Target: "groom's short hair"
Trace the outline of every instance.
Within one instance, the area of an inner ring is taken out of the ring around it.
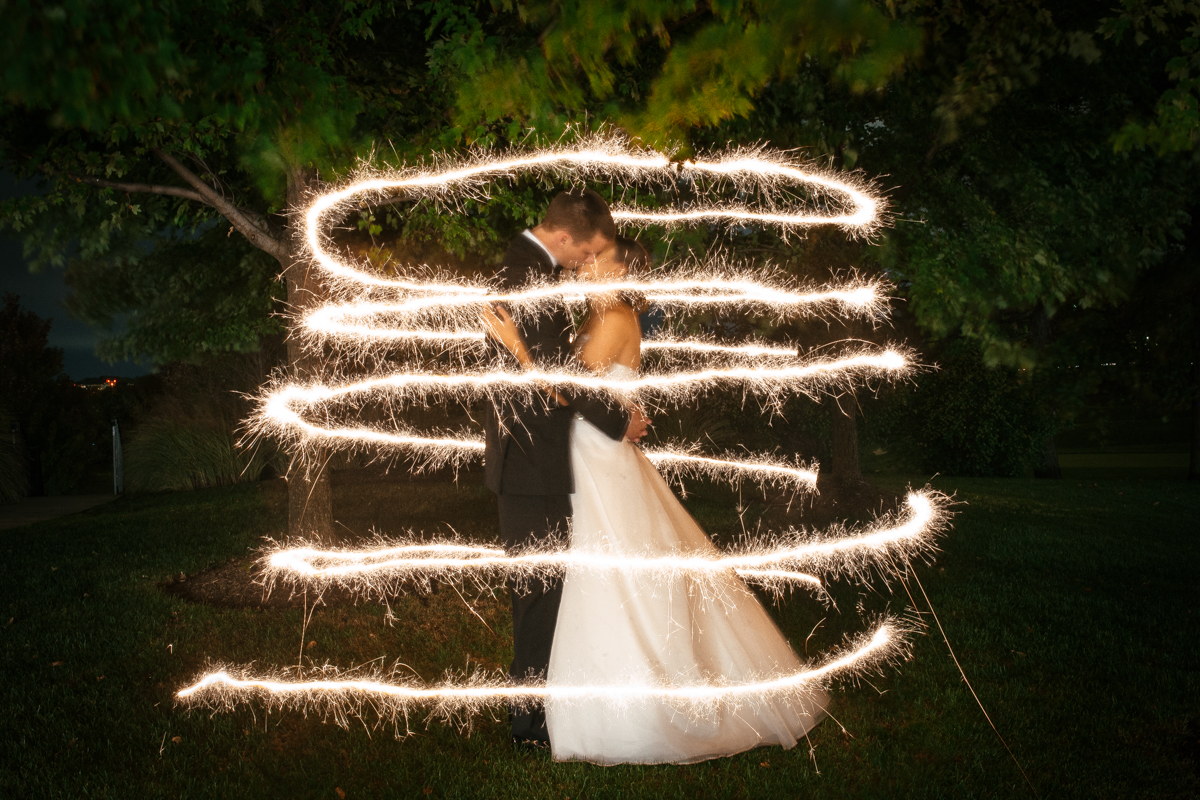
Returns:
[[[567,190],[559,194],[550,202],[542,224],[547,229],[566,232],[577,242],[588,242],[599,233],[611,242],[616,236],[616,227],[607,203],[596,191],[586,188]]]

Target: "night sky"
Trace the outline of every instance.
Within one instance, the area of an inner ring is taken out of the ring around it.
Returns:
[[[62,269],[49,269],[37,274],[31,273],[22,255],[21,241],[11,238],[0,238],[0,295],[10,292],[18,295],[24,308],[53,321],[48,341],[51,346],[62,348],[64,352],[64,370],[74,380],[103,376],[132,377],[147,374],[151,365],[126,361],[110,364],[96,357],[94,352],[98,337],[88,325],[71,317],[62,305],[70,291],[64,282]],[[7,198],[17,193],[18,186],[9,174],[0,173],[0,196]]]

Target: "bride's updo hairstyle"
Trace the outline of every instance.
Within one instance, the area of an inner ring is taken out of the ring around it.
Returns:
[[[615,258],[626,267],[626,277],[629,278],[650,268],[652,260],[649,251],[635,239],[622,236],[615,236]],[[643,314],[649,307],[649,303],[641,293],[632,291],[621,292],[621,299],[632,307],[637,314]]]

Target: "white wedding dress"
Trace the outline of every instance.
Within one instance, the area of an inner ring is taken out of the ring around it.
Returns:
[[[792,674],[804,667],[761,604],[732,571],[703,577],[677,574],[673,577],[616,570],[571,568],[566,573],[547,677],[549,688],[639,686],[738,685]],[[585,697],[550,696],[546,704],[547,726],[554,760],[598,763],[689,763],[739,753],[761,745],[791,747],[823,717],[827,696],[817,689],[806,694],[693,704],[673,699],[614,700],[603,691]],[[571,428],[571,456],[575,487],[570,548],[573,552],[628,556],[705,555],[716,550],[639,448],[626,441],[614,441],[577,415]],[[636,374],[620,365],[609,376],[621,378]]]

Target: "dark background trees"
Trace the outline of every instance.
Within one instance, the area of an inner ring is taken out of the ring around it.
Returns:
[[[204,3],[168,2],[149,7],[111,1],[49,10],[35,3],[16,3],[5,10],[5,102],[0,124],[4,165],[20,177],[40,179],[43,192],[6,203],[4,222],[25,237],[35,268],[66,264],[76,312],[101,325],[120,317],[121,330],[105,345],[113,352],[146,354],[161,360],[196,357],[209,352],[258,349],[263,338],[281,329],[272,311],[301,309],[323,291],[302,268],[296,270],[291,212],[299,207],[322,172],[332,178],[388,138],[408,145],[411,137],[429,129],[442,83],[426,66],[426,30],[430,17],[402,3],[348,2],[307,6],[269,1]],[[329,532],[328,481],[295,473],[294,525]],[[288,361],[302,372],[311,368],[292,347]]]
[[[95,488],[95,474],[112,461],[108,422],[116,409],[109,397],[96,398],[62,374],[62,351],[48,346],[49,322],[22,308],[16,295],[6,294],[0,300],[0,422],[9,447],[5,447],[6,500],[27,492],[35,496],[70,493]]]
[[[929,352],[943,341],[955,365],[968,354],[987,368],[1002,369],[1036,407],[1038,420],[1018,427],[1043,433],[1036,466],[1040,475],[1058,474],[1053,435],[1071,425],[1097,380],[1079,365],[1088,338],[1060,336],[1059,327],[1079,312],[1101,326],[1122,321],[1111,311],[1128,303],[1153,305],[1138,278],[1186,247],[1196,182],[1195,45],[1197,10],[1171,4],[1129,2],[1118,8],[1068,2],[916,2],[874,6],[860,16],[827,3],[793,4],[787,12],[768,2],[704,8],[666,3],[650,14],[609,2],[555,14],[545,5],[546,26],[538,38],[480,51],[479,81],[459,95],[459,119],[518,115],[540,126],[564,121],[573,107],[601,107],[630,130],[655,142],[671,134],[696,147],[751,141],[802,147],[839,167],[887,177],[895,226],[857,254],[858,268],[879,271],[896,282]],[[743,61],[724,56],[766,36],[775,43]],[[792,247],[793,260],[803,262],[813,239]],[[1008,473],[1029,466],[1028,456],[1006,459]],[[821,52],[792,50],[797,34]],[[768,33],[771,21],[786,18],[790,24]],[[842,39],[813,34],[823,25]],[[1195,362],[1194,344],[1182,358]],[[1194,328],[1180,338],[1194,342]],[[505,80],[522,74],[520,85]]]
[[[1163,285],[1195,288],[1190,221],[1196,184],[1195,9],[1130,0],[1114,10],[1084,2],[858,2],[622,3],[343,2],[310,4],[263,2],[159,3],[152,9],[110,1],[54,12],[24,1],[5,9],[0,153],[5,169],[40,182],[41,191],[4,204],[3,224],[24,237],[35,268],[67,268],[74,313],[112,331],[103,347],[110,356],[144,355],[162,364],[230,351],[254,351],[281,337],[280,311],[302,308],[323,290],[295,267],[291,213],[320,181],[335,179],[361,160],[410,161],[437,149],[519,142],[531,126],[550,139],[571,124],[613,124],[651,144],[679,141],[681,154],[734,141],[800,148],[836,169],[861,170],[888,188],[894,223],[871,242],[848,242],[836,263],[826,263],[820,236],[784,242],[761,235],[734,244],[804,275],[845,264],[891,278],[905,302],[896,309],[901,332],[948,368],[923,384],[949,391],[953,373],[991,398],[1019,397],[1030,415],[998,400],[994,419],[966,400],[956,429],[974,428],[1001,457],[956,464],[965,471],[1056,470],[1052,437],[1078,420],[1099,387],[1126,402],[1195,408],[1196,320]],[[508,236],[533,221],[553,186],[519,181],[451,216],[432,207],[363,209],[358,236],[364,252],[455,254],[461,264],[484,266]],[[728,231],[696,230],[675,242],[701,248],[728,241]],[[296,475],[297,493],[318,498],[328,487]],[[1118,361],[1134,377],[1127,383],[1105,377]],[[319,500],[294,507],[294,528],[307,510],[329,507]],[[293,347],[286,358],[300,372],[313,369]],[[304,524],[327,531],[331,520],[320,512]],[[925,408],[899,390],[896,408]],[[854,402],[875,414],[869,397]]]

